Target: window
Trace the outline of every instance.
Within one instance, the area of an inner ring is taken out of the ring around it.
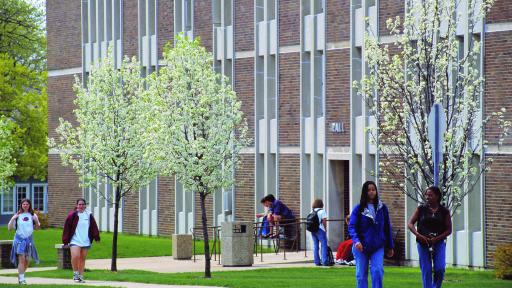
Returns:
[[[10,214],[14,213],[14,196],[13,189],[9,189],[2,191],[1,197],[2,199],[2,203],[1,201],[2,207],[2,214]]]
[[[40,184],[34,184],[32,188],[32,199],[31,197],[33,209],[40,210],[38,211],[45,212],[46,210],[45,203],[46,189],[46,185]]]
[[[17,202],[16,209],[19,207],[21,200],[30,196],[26,193],[28,193],[29,185],[27,184],[17,184],[16,186],[15,184],[16,196],[16,204]]]

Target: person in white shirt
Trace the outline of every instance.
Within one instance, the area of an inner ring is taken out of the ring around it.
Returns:
[[[319,220],[319,229],[315,232],[311,232],[313,242],[313,246],[314,262],[316,266],[328,266],[328,261],[327,236],[326,232],[327,224],[327,212],[323,209],[324,205],[322,199],[315,199],[312,206],[312,212],[316,212]],[[319,244],[321,244],[322,257],[320,259],[319,252]]]
[[[90,211],[86,210],[86,200],[80,197],[76,202],[76,209],[70,212],[65,221],[62,238],[63,244],[70,246],[71,258],[71,262],[73,269],[73,280],[78,283],[85,283],[84,277],[85,263],[88,251],[91,247],[93,239],[99,243],[100,239],[99,230],[96,222]]]
[[[13,264],[18,267],[18,276],[19,284],[27,284],[25,278],[25,271],[27,270],[29,263],[29,259],[32,258],[38,265],[39,259],[32,235],[35,228],[39,228],[40,224],[39,220],[32,208],[30,199],[22,199],[20,203],[20,207],[18,211],[10,220],[8,224],[8,229],[10,230],[15,229],[16,231],[11,251],[11,255],[10,259]]]

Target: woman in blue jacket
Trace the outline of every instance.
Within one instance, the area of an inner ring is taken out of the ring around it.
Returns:
[[[394,253],[394,246],[392,234],[392,228],[387,207],[379,198],[376,184],[371,181],[366,181],[363,186],[359,205],[356,205],[351,214],[348,230],[354,244],[352,249],[356,264],[356,279],[358,288],[368,288],[368,267],[371,262],[370,272],[372,283],[372,288],[379,288],[383,287],[383,271],[384,253],[388,257],[392,257]]]

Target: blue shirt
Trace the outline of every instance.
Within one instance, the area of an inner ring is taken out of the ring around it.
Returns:
[[[276,199],[269,208],[269,210],[272,214],[280,216],[285,219],[291,219],[295,218],[292,211],[281,201]]]

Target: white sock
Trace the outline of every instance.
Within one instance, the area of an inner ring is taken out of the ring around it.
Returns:
[[[25,280],[25,276],[24,273],[20,273],[19,276],[19,280],[21,281]]]
[[[76,276],[80,273],[77,271],[73,271],[73,275]]]

